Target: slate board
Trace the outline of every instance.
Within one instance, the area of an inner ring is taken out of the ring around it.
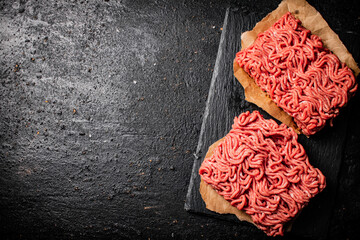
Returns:
[[[268,114],[256,106],[245,101],[244,93],[242,87],[233,75],[233,60],[236,53],[241,49],[241,33],[248,30],[252,29],[258,21],[262,19],[267,13],[249,13],[242,9],[234,8],[227,8],[221,37],[207,102],[197,148],[195,155],[189,187],[186,199],[185,207],[186,211],[204,214],[230,221],[236,221],[240,224],[252,226],[248,223],[240,222],[234,215],[220,215],[207,210],[199,192],[200,177],[198,173],[199,168],[210,145],[227,134],[230,129],[233,122],[233,118],[243,112],[257,110],[261,112],[265,118],[271,118]],[[328,232],[337,189],[339,171],[346,137],[348,118],[349,112],[346,108],[341,111],[341,115],[334,120],[334,127],[326,127],[320,132],[315,135],[308,138],[303,135],[299,136],[299,141],[304,147],[309,157],[310,163],[321,170],[326,177],[327,181],[327,186],[324,191],[314,198],[295,221],[293,228],[290,234],[295,236],[308,237],[320,239],[326,238]],[[355,45],[359,40],[359,36],[352,34],[344,41],[348,46]],[[359,55],[359,49],[356,49],[356,53],[352,52],[355,58]],[[342,37],[345,35],[338,33]]]

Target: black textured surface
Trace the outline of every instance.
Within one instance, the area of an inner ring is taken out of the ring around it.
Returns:
[[[227,215],[217,215],[207,210],[199,192],[200,177],[198,171],[210,145],[226,135],[229,131],[233,122],[233,118],[241,113],[246,111],[261,110],[261,109],[252,104],[248,104],[245,100],[243,90],[233,75],[232,63],[236,52],[240,51],[240,37],[242,32],[251,30],[256,23],[263,14],[249,14],[245,11],[235,8],[229,8],[226,13],[223,30],[221,38],[207,103],[205,111],[197,149],[194,162],[185,209],[192,212],[209,214],[221,218],[230,220],[238,221],[235,217]],[[318,239],[327,237],[330,221],[338,184],[338,175],[340,167],[346,139],[346,132],[349,127],[347,123],[348,119],[348,112],[344,111],[336,120],[336,124],[333,128],[328,127],[317,134],[308,138],[303,135],[299,136],[299,141],[304,147],[308,155],[312,165],[319,168],[326,177],[327,185],[324,191],[311,201],[309,205],[304,209],[293,225],[291,234],[297,236],[305,236]],[[360,38],[354,37],[351,45],[356,45]],[[360,55],[359,51],[352,52],[356,58]],[[269,116],[262,111],[263,115]]]
[[[279,1],[260,1],[244,0],[236,2],[226,1],[142,1],[130,0],[54,1],[37,0],[5,1],[0,2],[0,173],[0,235],[6,239],[207,239],[265,239],[265,235],[253,227],[186,212],[183,208],[205,107],[218,48],[226,7],[235,6],[254,14],[262,14],[275,9]],[[332,213],[329,238],[337,239],[353,239],[360,231],[357,227],[360,215],[360,160],[359,95],[348,106],[348,129],[339,177],[340,186]],[[351,51],[358,51],[359,45],[348,45],[359,35],[358,1],[308,1],[318,9]]]

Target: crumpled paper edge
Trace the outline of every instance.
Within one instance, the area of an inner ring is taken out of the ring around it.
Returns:
[[[301,133],[300,129],[297,126],[292,117],[280,108],[276,104],[270,97],[266,92],[262,91],[258,85],[255,82],[243,69],[239,67],[239,66],[235,59],[233,65],[234,70],[234,74],[243,87],[244,88],[245,98],[246,101],[253,103],[264,110],[272,116],[288,126],[294,129],[297,134]]]

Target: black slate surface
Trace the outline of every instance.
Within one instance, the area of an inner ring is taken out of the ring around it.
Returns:
[[[183,210],[203,116],[219,45],[226,8],[232,6],[262,17],[278,5],[279,1],[254,0],[181,0],[177,1],[157,0],[0,0],[0,239],[231,239],[268,239],[252,226],[191,213]],[[360,233],[358,226],[360,214],[360,127],[358,123],[360,99],[358,94],[349,104],[348,124],[353,128],[348,129],[339,176],[338,192],[332,212],[329,239],[355,239]],[[351,45],[358,38],[360,22],[358,15],[360,11],[357,1],[328,0],[310,0],[353,53],[359,50],[359,44]]]
[[[207,214],[218,218],[240,222],[236,217],[229,215],[220,215],[207,210],[199,192],[200,177],[198,173],[201,164],[210,145],[227,134],[231,127],[234,117],[245,111],[258,110],[269,119],[269,115],[256,106],[245,101],[243,89],[233,75],[232,63],[236,53],[241,49],[241,33],[252,29],[262,14],[250,14],[246,11],[236,8],[229,8],[226,13],[216,61],[211,83],[206,107],[191,176],[185,207],[186,211]],[[310,163],[321,170],[326,177],[327,182],[327,186],[324,191],[312,200],[293,224],[292,235],[322,239],[327,238],[330,222],[338,185],[338,175],[343,155],[346,139],[346,131],[355,127],[348,124],[349,114],[348,110],[344,109],[341,114],[334,122],[334,127],[327,127],[317,134],[308,138],[303,135],[299,136],[299,141],[304,147],[309,157]],[[350,46],[357,45],[360,39],[356,34],[348,33],[347,39]],[[352,52],[355,58],[359,56],[360,52],[354,49]],[[243,224],[247,225],[247,223],[238,223]]]

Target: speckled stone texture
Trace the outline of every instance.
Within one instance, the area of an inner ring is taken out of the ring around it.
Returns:
[[[265,234],[248,224],[239,224],[188,213],[183,208],[193,160],[220,37],[226,7],[237,5],[249,11],[272,11],[280,1],[217,1],[142,1],[132,0],[84,1],[6,0],[0,2],[0,233],[5,239],[229,239],[265,239]],[[359,126],[349,134],[345,156],[339,178],[341,182],[332,221],[331,236],[335,239],[350,239],[360,233],[355,226],[360,216],[360,175]],[[320,11],[333,29],[343,37],[359,34],[359,21],[356,0],[346,4],[342,1],[308,1]],[[348,122],[357,122],[359,118],[359,95],[348,106],[354,113]]]

